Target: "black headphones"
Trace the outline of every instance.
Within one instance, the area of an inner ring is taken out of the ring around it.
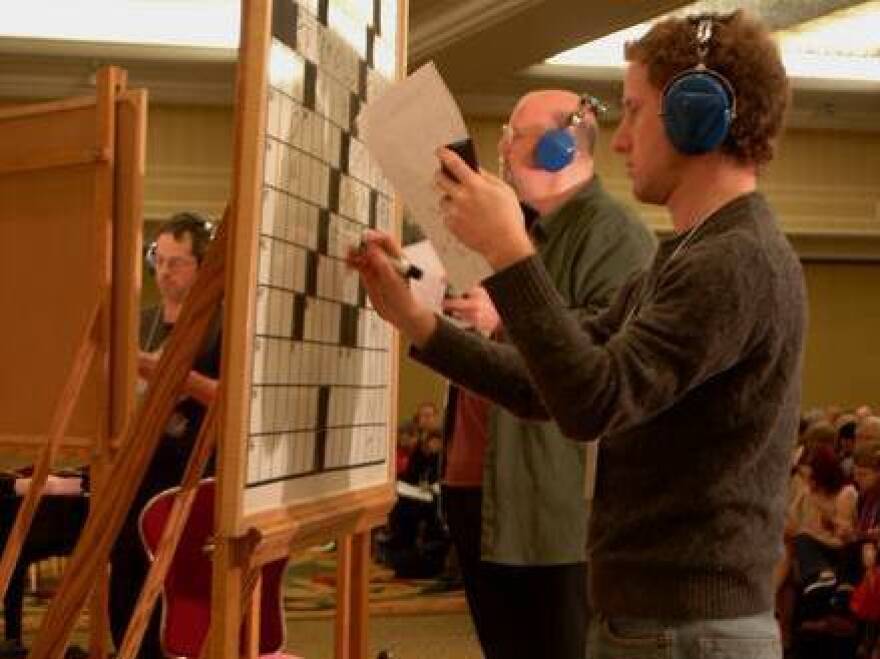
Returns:
[[[145,252],[145,262],[152,275],[156,273],[156,260],[157,240],[159,236],[169,234],[177,238],[186,233],[190,233],[192,244],[192,253],[200,266],[210,242],[213,238],[216,224],[210,217],[194,211],[185,211],[174,215],[160,227],[156,234],[156,238],[148,246]]]
[[[607,111],[607,107],[598,99],[588,94],[584,94],[580,97],[577,109],[569,114],[562,127],[545,132],[539,140],[535,148],[534,161],[537,167],[546,171],[553,172],[559,171],[571,163],[577,150],[577,142],[574,133],[571,129],[579,126],[585,119],[588,113],[596,114]]]
[[[698,63],[694,68],[688,69],[673,77],[663,90],[661,114],[667,135],[675,148],[685,155],[698,155],[712,151],[722,144],[736,115],[736,96],[732,85],[723,75],[707,67],[705,63],[714,28],[715,18],[709,14],[691,19],[695,24]]]

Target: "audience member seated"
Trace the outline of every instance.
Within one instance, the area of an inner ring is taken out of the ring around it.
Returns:
[[[449,547],[449,540],[439,513],[439,502],[436,495],[439,489],[442,443],[441,429],[426,430],[424,438],[419,441],[408,462],[406,470],[398,479],[412,487],[407,490],[399,490],[399,499],[389,515],[387,538],[382,552],[398,577],[411,578],[422,578],[433,577],[443,571]]]
[[[430,487],[439,482],[440,477],[441,459],[443,443],[442,431],[438,428],[427,431],[423,439],[419,440],[409,459],[407,469],[399,479],[414,485],[418,485],[422,487]]]
[[[854,478],[859,491],[858,512],[856,531],[856,539],[861,542],[869,541],[876,543],[880,538],[880,441],[866,441],[859,444],[854,451]]]
[[[880,568],[877,564],[877,545],[872,542],[866,542],[861,545],[861,554],[864,571],[862,579],[854,591],[850,603],[850,608],[859,622],[859,643],[857,655],[865,658],[876,659],[880,654],[880,647],[878,647],[878,630],[880,630]]]
[[[400,424],[398,431],[395,456],[395,467],[397,479],[400,479],[407,471],[412,454],[414,453],[418,442],[418,438],[415,424],[411,422]]]
[[[824,418],[820,418],[809,423],[804,432],[801,438],[804,448],[808,455],[806,456],[808,460],[811,454],[818,446],[824,446],[833,449],[837,440],[837,431],[831,422]]]
[[[801,524],[794,536],[794,550],[803,589],[805,615],[809,617],[825,613],[831,601],[831,596],[841,583],[853,584],[855,580],[851,574],[841,574],[844,546],[854,540],[858,494],[853,485],[845,485],[845,478],[836,455],[826,446],[818,446],[810,457],[809,492],[803,497],[798,515]]]
[[[789,511],[786,528],[786,560],[781,561],[776,576],[778,616],[787,657],[799,659],[880,659],[875,611],[880,615],[880,570],[875,566],[876,544],[880,536],[880,423],[869,406],[862,406],[853,412],[840,407],[809,410],[802,415],[789,490]],[[844,470],[851,470],[851,480],[844,476]],[[854,482],[857,493],[846,482]],[[789,558],[792,570],[787,572]]]
[[[861,578],[851,597],[850,608],[859,621],[859,646],[861,650],[861,656],[871,657],[877,642],[877,630],[880,623],[880,568],[876,565],[877,543],[880,538],[880,441],[863,441],[858,444],[854,453],[854,476],[860,492],[856,533],[857,542],[853,546],[848,560],[859,566],[862,570]]]
[[[880,441],[880,417],[868,415],[858,421],[856,428],[856,439],[857,443],[864,441]]]
[[[431,402],[427,401],[420,404],[413,416],[412,420],[417,432],[417,436],[420,441],[424,440],[429,432],[439,430],[442,424],[442,418],[436,405]]]
[[[837,453],[840,464],[846,479],[851,482],[853,478],[853,473],[854,463],[853,454],[855,449],[857,422],[855,416],[838,425],[837,448]]]

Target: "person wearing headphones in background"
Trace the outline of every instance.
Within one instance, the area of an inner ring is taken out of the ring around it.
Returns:
[[[598,472],[589,531],[590,601],[594,611],[588,642],[591,659],[659,656],[689,659],[718,656],[778,659],[783,654],[773,610],[773,568],[782,553],[785,488],[798,419],[807,305],[802,266],[757,185],[759,168],[771,160],[789,100],[789,83],[775,43],[766,27],[742,11],[664,19],[627,47],[622,116],[612,147],[624,157],[636,198],[669,209],[675,233],[661,243],[649,271],[625,284],[605,313],[588,320],[577,318],[556,290],[525,229],[515,192],[494,176],[473,171],[451,151],[441,148],[439,158],[457,180],[437,172],[444,222],[463,243],[484,256],[495,272],[483,282],[503,322],[509,345],[489,342],[454,326],[418,303],[386,259],[400,249],[388,235],[369,233],[366,250],[349,256],[379,313],[412,340],[416,358],[457,382],[527,418],[551,416],[567,436],[582,441],[599,441]]]
[[[154,495],[179,484],[205,414],[205,407],[213,399],[219,374],[222,315],[218,313],[207,333],[184,388],[184,395],[171,415],[111,554],[111,571],[109,603],[111,629],[115,646],[119,648],[149,568],[149,560],[141,541],[138,525],[141,510]],[[140,377],[148,384],[154,375],[163,343],[172,330],[193,284],[211,239],[211,221],[197,212],[184,212],[175,215],[161,226],[147,252],[147,266],[155,276],[161,303],[141,311],[138,368]],[[164,656],[160,646],[161,605],[156,607],[144,636],[139,655],[145,659],[159,659]]]
[[[445,517],[460,560],[463,583],[477,633],[486,659],[547,656],[559,659],[584,658],[588,611],[586,591],[586,515],[584,497],[586,445],[564,437],[554,422],[526,421],[464,389],[450,388],[447,416],[452,425],[443,494]],[[515,190],[520,202],[535,212],[528,234],[566,305],[587,315],[605,307],[614,293],[630,276],[648,266],[656,241],[646,226],[606,193],[594,169],[593,159],[598,132],[596,99],[560,90],[540,90],[525,95],[515,105],[498,146],[503,176]],[[504,333],[497,314],[485,290],[478,286],[463,296],[446,300],[445,311],[489,336]]]

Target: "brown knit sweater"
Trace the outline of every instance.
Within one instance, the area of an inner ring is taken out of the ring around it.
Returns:
[[[587,442],[601,436],[598,479],[589,539],[592,604],[607,615],[676,619],[727,618],[772,610],[772,568],[780,554],[786,481],[799,404],[802,352],[806,320],[806,297],[801,266],[761,194],[755,192],[735,199],[709,218],[672,260],[681,235],[662,242],[650,270],[625,285],[606,314],[584,322],[566,309],[537,257],[526,259],[488,278],[485,283],[515,348],[482,341],[443,322],[416,357],[450,378],[526,417],[553,417],[567,435]],[[635,305],[641,309],[628,324],[623,321]]]

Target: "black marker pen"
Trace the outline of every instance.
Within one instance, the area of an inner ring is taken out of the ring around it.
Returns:
[[[406,279],[413,279],[417,280],[421,279],[423,275],[423,271],[417,266],[402,258],[397,258],[387,255],[387,257],[391,263],[392,266],[399,275]]]
[[[422,269],[403,258],[398,258],[386,253],[386,257],[396,272],[402,277],[406,279],[413,279],[418,280],[422,278],[423,274]],[[361,252],[366,249],[366,242],[362,240],[358,248]]]

